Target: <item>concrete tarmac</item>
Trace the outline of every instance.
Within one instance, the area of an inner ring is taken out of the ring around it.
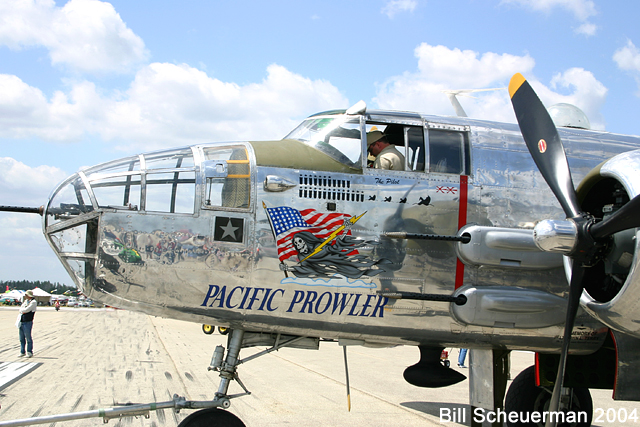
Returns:
[[[63,307],[58,313],[51,308],[39,308],[33,325],[34,358],[19,358],[19,340],[15,324],[18,308],[0,308],[0,421],[93,410],[132,403],[169,402],[175,393],[189,400],[211,400],[219,387],[218,373],[207,371],[215,346],[226,345],[226,337],[219,334],[205,335],[200,325],[120,310]],[[440,417],[441,411],[468,407],[468,380],[444,389],[421,389],[406,383],[401,375],[404,369],[418,361],[419,353],[415,347],[397,347],[388,349],[348,348],[351,395],[351,412],[347,408],[343,350],[335,343],[321,343],[320,350],[282,349],[239,366],[239,377],[252,394],[232,400],[230,411],[239,416],[248,427],[284,426],[449,426],[470,425],[469,417],[464,423],[448,422]],[[636,426],[640,419],[620,422],[624,413],[640,412],[640,405],[635,402],[613,402],[610,390],[591,390],[595,405],[594,426]],[[194,411],[165,409],[151,412],[149,417],[113,419],[108,424],[118,426],[174,426]],[[513,352],[511,378],[533,363],[533,353]],[[100,417],[82,420],[44,424],[51,426],[97,426],[104,423]],[[451,353],[451,365],[466,374],[469,369],[457,368],[457,349]],[[242,349],[241,360],[265,348]],[[241,393],[242,389],[234,381],[229,394]]]

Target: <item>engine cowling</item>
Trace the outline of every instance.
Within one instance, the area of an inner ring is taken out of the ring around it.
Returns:
[[[587,312],[613,329],[640,337],[640,265],[640,229],[629,229],[613,235],[609,244],[598,261],[588,268],[580,303]],[[580,184],[577,190],[582,209],[600,219],[612,214],[631,199],[640,193],[640,149],[618,155],[604,162],[589,173]],[[571,273],[571,260],[565,256],[565,269],[569,278]]]

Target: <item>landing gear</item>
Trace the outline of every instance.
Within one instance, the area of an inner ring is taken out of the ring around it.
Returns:
[[[309,349],[319,349],[319,338],[314,338],[255,332],[246,332],[240,329],[220,328],[222,333],[228,336],[226,349],[221,345],[216,347],[208,370],[219,372],[221,378],[218,390],[212,401],[201,401],[195,402],[185,401],[180,404],[180,409],[202,409],[187,417],[180,423],[178,427],[202,427],[209,426],[216,427],[220,426],[239,427],[245,426],[239,418],[224,409],[228,409],[231,404],[231,399],[251,394],[239,378],[237,372],[237,367],[241,364],[285,347]],[[269,345],[272,347],[241,360],[238,356],[242,347]],[[228,392],[231,381],[235,381],[245,392],[229,396]]]
[[[191,414],[180,423],[177,427],[246,427],[244,423],[236,416],[230,412],[216,408],[210,408],[198,411]]]
[[[179,424],[179,427],[245,427],[245,425],[238,417],[231,413],[218,407],[229,408],[231,398],[238,397],[250,394],[238,377],[236,370],[237,366],[242,362],[239,358],[240,348],[241,350],[244,334],[244,330],[232,330],[229,336],[226,355],[224,346],[219,346],[215,349],[211,364],[208,369],[220,372],[221,379],[218,391],[215,395],[214,401],[216,407],[210,407],[198,411],[190,415]],[[228,391],[231,380],[236,380],[240,386],[244,389],[245,393],[237,395],[229,396]],[[213,333],[214,328],[213,325],[211,328]]]
[[[552,390],[535,386],[535,367],[531,366],[520,373],[514,380],[508,390],[505,401],[505,412],[508,414],[513,412],[519,414],[519,423],[507,423],[508,427],[517,426],[543,427],[546,423],[540,419],[537,423],[534,416],[536,414],[544,415],[545,411],[548,411]],[[565,427],[587,427],[591,425],[593,413],[593,405],[590,393],[587,388],[565,388],[561,400],[561,409],[566,415],[564,423],[558,421],[558,426]]]

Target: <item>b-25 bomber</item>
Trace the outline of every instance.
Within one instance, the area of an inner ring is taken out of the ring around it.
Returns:
[[[405,380],[418,387],[447,387],[466,378],[440,362],[440,353],[449,346],[472,350],[470,404],[474,407],[526,414],[548,412],[547,424],[589,425],[593,414],[589,388],[613,389],[615,399],[640,401],[640,317],[639,248],[640,138],[583,129],[586,118],[572,111],[574,122],[554,122],[525,79],[517,73],[508,86],[519,126],[481,120],[369,109],[361,102],[346,110],[328,111],[310,116],[282,140],[212,143],[131,156],[79,171],[61,183],[41,210],[45,237],[80,290],[96,302],[155,315],[227,328],[228,346],[216,348],[210,369],[220,372],[221,384],[209,402],[177,399],[163,407],[202,408],[185,419],[181,425],[245,425],[230,411],[229,383],[241,378],[241,349],[250,346],[269,346],[262,354],[284,347],[317,349],[322,341],[377,347],[408,345],[420,348],[420,361],[404,370]],[[401,154],[402,168],[391,170],[372,167],[371,148],[375,133]],[[522,372],[506,393],[509,351],[536,351],[536,365]],[[581,411],[585,419],[571,418]]]

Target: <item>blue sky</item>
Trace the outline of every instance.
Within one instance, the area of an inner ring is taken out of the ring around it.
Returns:
[[[455,114],[443,90],[505,88],[514,72],[520,72],[531,82],[545,104],[571,102],[585,111],[594,128],[619,133],[640,134],[637,118],[640,107],[640,31],[637,24],[640,6],[636,2],[583,0],[388,0],[231,2],[213,1],[102,1],[0,0],[0,204],[41,206],[56,183],[80,168],[138,152],[210,141],[281,138],[303,118],[318,111],[347,107],[361,99],[373,108],[385,108],[448,115]],[[0,259],[0,280],[21,279],[71,282],[42,237],[39,217],[1,214],[0,235],[6,247]],[[474,98],[459,98],[471,117],[515,122],[506,90],[476,93]]]

